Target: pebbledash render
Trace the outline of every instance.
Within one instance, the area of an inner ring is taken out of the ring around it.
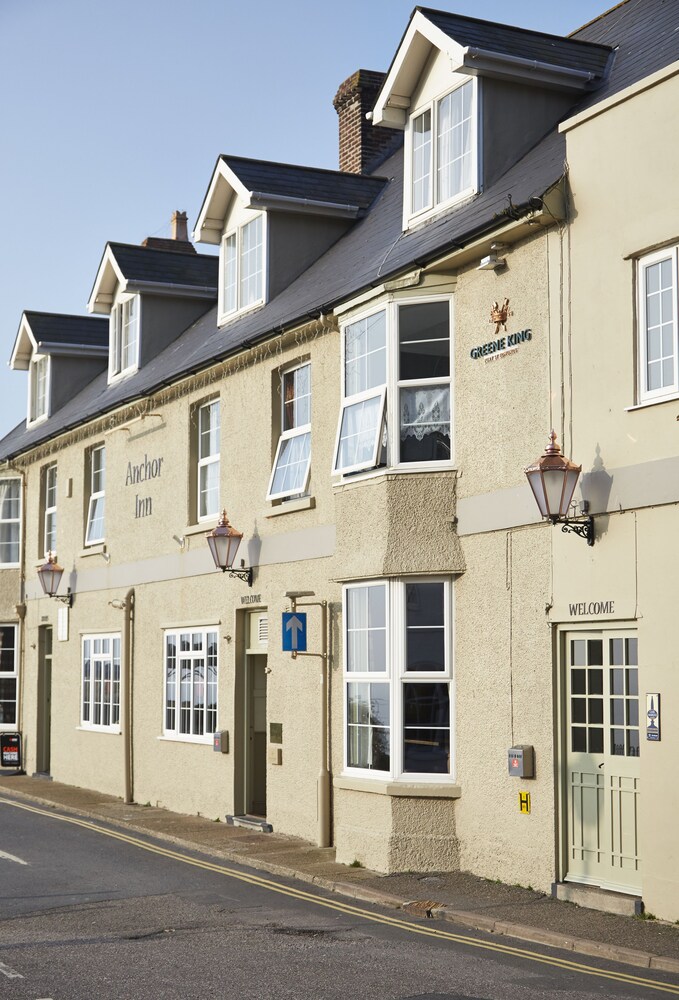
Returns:
[[[565,38],[417,7],[386,75],[360,69],[338,91],[340,171],[219,155],[189,239],[185,213],[174,213],[172,239],[105,245],[85,316],[24,312],[9,363],[28,372],[27,419],[0,441],[0,732],[22,734],[25,771],[142,802],[304,837],[377,871],[462,869],[603,907],[621,899],[666,919],[679,920],[679,875],[676,862],[679,652],[671,627],[678,594],[679,210],[672,196],[679,80],[679,9],[660,0],[627,1]],[[543,519],[524,473],[548,447],[582,468],[570,510]],[[206,536],[222,545],[243,538],[225,573],[216,568]]]

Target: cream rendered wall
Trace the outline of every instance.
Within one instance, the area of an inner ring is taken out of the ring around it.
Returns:
[[[565,125],[574,217],[570,228],[572,348],[565,367],[572,366],[572,383],[567,392],[573,456],[583,463],[583,494],[592,498],[594,510],[609,510],[608,516],[596,518],[597,541],[593,549],[554,559],[555,615],[567,619],[567,595],[580,594],[579,600],[615,599],[615,616],[638,628],[640,661],[641,787],[640,840],[643,900],[648,911],[668,920],[679,919],[679,859],[674,832],[679,824],[679,794],[674,776],[678,747],[674,719],[679,701],[677,644],[671,627],[677,604],[676,572],[679,525],[679,465],[677,453],[677,399],[630,410],[636,399],[636,258],[653,249],[679,242],[679,208],[672,194],[675,187],[677,154],[676,109],[679,98],[679,68],[676,64]],[[645,692],[661,692],[661,742],[646,742],[644,730]]]
[[[290,605],[283,596],[286,590],[315,590],[319,598],[338,604],[340,588],[329,580],[328,564],[334,550],[334,503],[329,474],[337,413],[323,404],[336,380],[339,352],[337,333],[317,327],[311,335],[299,333],[289,346],[274,343],[232,365],[233,373],[219,368],[197,386],[166,393],[154,400],[153,413],[140,421],[132,407],[123,427],[112,420],[41,448],[28,458],[28,505],[26,519],[30,552],[27,593],[27,682],[35,700],[38,628],[42,624],[54,624],[52,727],[52,774],[55,779],[120,795],[124,794],[123,735],[79,730],[81,633],[123,631],[124,614],[109,602],[123,600],[129,588],[134,588],[134,799],[215,817],[233,812],[239,749],[233,738],[240,724],[236,672],[242,670],[244,614],[254,608],[269,608],[268,720],[283,724],[282,764],[268,768],[268,816],[276,828],[314,840],[317,834],[316,783],[320,761],[318,659],[292,659],[280,652],[280,612]],[[163,627],[195,624],[219,626],[219,727],[231,733],[230,754],[216,754],[211,746],[161,740],[163,729]],[[221,498],[232,521],[245,535],[240,554],[255,567],[254,587],[216,573],[203,535],[217,520],[191,525],[189,495],[196,485],[189,458],[192,407],[215,395],[221,399]],[[312,366],[312,501],[301,511],[264,501],[278,435],[272,432],[272,411],[280,406],[280,368],[308,359]],[[39,546],[39,484],[41,467],[54,460],[58,465],[58,558],[65,571],[60,591],[70,586],[75,593],[67,643],[56,640],[57,602],[41,597],[35,571]],[[86,449],[100,443],[106,444],[106,545],[84,549],[84,527],[87,504]],[[141,483],[128,483],[128,467],[155,462],[160,474]],[[320,650],[319,614],[310,609],[310,649]],[[35,759],[34,723],[28,723],[27,742]]]

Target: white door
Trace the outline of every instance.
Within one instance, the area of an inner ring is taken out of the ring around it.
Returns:
[[[611,631],[572,632],[566,636],[567,743],[565,800],[568,808],[567,827],[568,846],[567,880],[597,885],[603,888],[638,894],[641,888],[640,862],[638,846],[638,820],[640,804],[639,749],[638,641],[633,631]]]

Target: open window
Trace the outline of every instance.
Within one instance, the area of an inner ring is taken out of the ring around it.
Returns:
[[[307,363],[284,372],[281,378],[281,433],[277,447],[267,494],[267,500],[280,500],[303,495],[308,489],[311,459],[311,365]]]
[[[344,332],[344,373],[343,380],[344,394],[338,428],[333,467],[333,473],[349,473],[371,468],[378,464],[382,447],[385,410],[387,371],[387,335],[386,312],[382,310],[347,326]]]

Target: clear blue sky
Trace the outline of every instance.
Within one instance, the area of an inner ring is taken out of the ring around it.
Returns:
[[[192,228],[219,152],[333,168],[337,167],[337,118],[331,102],[340,83],[358,68],[386,70],[408,22],[415,0],[287,0],[117,0],[109,5],[95,0],[0,0],[0,189],[2,196],[0,251],[0,437],[26,416],[26,374],[6,368],[23,309],[83,314],[106,241],[139,243],[148,235],[168,235],[172,210],[187,210]],[[430,6],[560,34],[574,30],[610,6],[605,0],[513,0],[432,0]]]

